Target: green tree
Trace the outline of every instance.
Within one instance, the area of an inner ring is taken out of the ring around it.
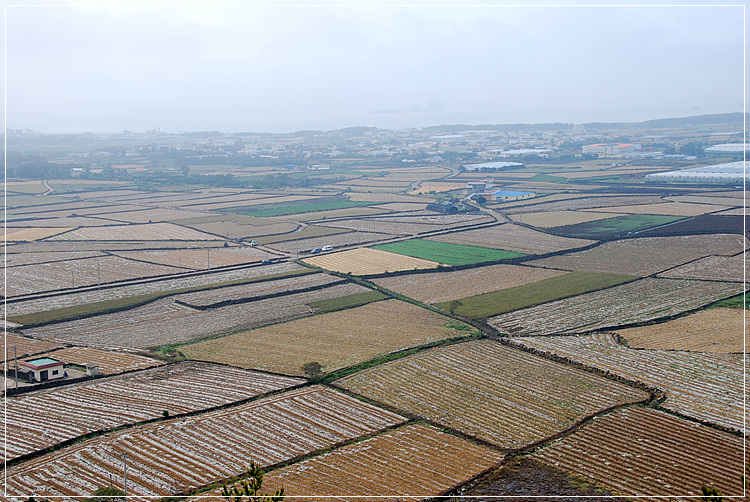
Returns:
[[[84,502],[124,502],[125,498],[125,494],[122,490],[109,486],[111,487],[100,487],[94,492],[92,497],[85,499]]]
[[[701,485],[701,490],[702,494],[701,499],[706,502],[723,502],[724,497],[721,494],[715,487],[708,485]]]
[[[310,362],[302,365],[301,369],[306,376],[312,380],[316,380],[320,379],[323,375],[322,366],[319,362]]]
[[[284,489],[279,487],[273,495],[261,492],[264,472],[260,466],[253,462],[247,472],[248,477],[232,487],[225,485],[222,488],[222,496],[229,502],[278,502],[284,500]]]

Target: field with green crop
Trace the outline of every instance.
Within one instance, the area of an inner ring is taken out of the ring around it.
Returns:
[[[542,280],[529,284],[452,301],[436,304],[440,308],[463,316],[481,319],[535,305],[609,287],[635,279],[636,277],[627,275],[584,272],[573,272]]]
[[[661,225],[669,223],[682,219],[682,217],[654,215],[644,215],[634,214],[609,219],[552,228],[550,232],[568,237],[595,239],[600,239],[611,238],[617,236],[626,235],[630,232],[636,232]]]
[[[456,244],[438,242],[420,239],[411,239],[409,240],[373,246],[373,248],[436,262],[449,265],[463,265],[501,260],[519,257],[524,254],[514,252]]]

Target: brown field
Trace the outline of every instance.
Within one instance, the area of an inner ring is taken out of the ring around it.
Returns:
[[[356,207],[323,211],[309,212],[278,216],[279,219],[304,222],[340,218],[349,218],[357,216],[369,216],[389,213],[390,211],[381,208],[381,206],[372,206],[370,207]]]
[[[10,192],[30,194],[42,194],[49,190],[43,185],[42,181],[21,181],[13,182],[8,182],[2,183],[2,185],[6,191]]]
[[[698,196],[684,195],[679,196],[669,197],[666,200],[689,203],[734,207],[743,205],[743,201],[741,198],[731,197]]]
[[[429,240],[512,251],[527,254],[543,254],[586,246],[595,243],[589,240],[561,237],[547,234],[516,225],[510,224],[502,224],[486,228],[462,231],[429,238]]]
[[[575,433],[534,454],[533,457],[598,485],[617,494],[628,496],[658,496],[678,500],[699,500],[702,484],[715,486],[723,495],[743,498],[742,476],[744,471],[742,438],[707,427],[694,424],[655,410],[632,407],[599,418]]]
[[[422,417],[505,448],[518,448],[541,440],[563,430],[589,415],[618,404],[640,401],[649,398],[647,393],[490,340],[481,340],[442,347],[370,368],[336,381],[337,385],[400,410]]]
[[[407,270],[433,268],[437,268],[438,264],[434,262],[374,249],[364,248],[350,250],[321,255],[304,259],[304,262],[314,266],[342,273],[350,273],[354,275],[368,275]]]
[[[31,251],[21,252],[12,252],[14,247],[11,246],[6,249],[5,264],[6,268],[50,262],[74,260],[99,256],[106,256],[98,251],[77,251],[35,252]]]
[[[562,184],[554,182],[534,181],[521,181],[514,184],[508,185],[507,189],[513,190],[534,191],[551,191],[568,192],[572,190],[577,190],[584,191],[601,189],[606,187],[599,185],[589,185],[585,184],[577,185],[569,183]]]
[[[285,272],[301,270],[305,268],[291,262],[280,262],[269,265],[250,267],[237,270],[215,271],[211,273],[184,277],[165,278],[159,281],[125,285],[118,287],[77,292],[52,297],[15,302],[7,304],[7,313],[9,317],[57,309],[73,308],[79,305],[83,305],[154,293],[160,293],[177,290],[184,288],[205,287],[225,282],[255,278]]]
[[[714,353],[738,353],[745,350],[744,341],[744,329],[745,325],[743,309],[725,308],[712,308],[662,323],[640,327],[617,330],[616,333],[625,339],[629,347],[646,349],[692,351]]]
[[[88,347],[75,346],[68,347],[44,354],[62,361],[67,364],[75,364],[81,366],[88,364],[97,365],[101,373],[105,375],[112,375],[131,371],[144,369],[165,364],[163,361],[128,352],[105,351]]]
[[[341,284],[318,290],[200,311],[175,303],[175,297],[164,298],[133,309],[34,328],[24,329],[23,334],[45,339],[64,340],[71,343],[102,348],[143,348],[181,342],[253,328],[273,323],[282,322],[309,316],[309,302],[339,297],[369,291],[364,287],[352,284]]]
[[[236,221],[231,217],[235,215],[227,215],[227,221],[220,221],[201,223],[194,223],[186,226],[212,234],[217,235],[231,239],[241,238],[252,239],[267,235],[282,234],[289,233],[295,231],[299,226],[297,223],[274,220],[264,220],[268,223],[262,224],[248,224]]]
[[[742,252],[745,244],[741,243],[741,237],[730,234],[707,234],[682,236],[637,238],[608,242],[588,250],[532,261],[529,265],[566,270],[577,270],[647,276],[708,255],[733,255]]]
[[[357,364],[387,353],[452,337],[463,336],[471,332],[451,326],[464,326],[433,312],[396,300],[388,300],[372,303],[356,308],[314,316],[282,324],[278,324],[181,347],[180,351],[188,358],[210,361],[292,375],[302,375],[301,366],[309,362],[319,362],[327,372]]]
[[[484,214],[478,215],[442,215],[432,212],[426,212],[422,214],[413,214],[351,219],[328,222],[318,222],[322,226],[345,228],[358,231],[368,231],[376,233],[385,233],[407,235],[417,235],[422,233],[439,231],[457,227],[494,222],[493,218]]]
[[[518,202],[527,202],[527,204],[511,203],[500,204],[497,208],[501,211],[507,209],[507,214],[516,214],[529,212],[550,211],[573,210],[592,209],[628,205],[654,203],[659,203],[663,202],[663,198],[656,196],[632,195],[613,195],[591,194],[587,197],[586,194],[560,194],[556,200],[546,197],[538,199],[532,199]],[[544,201],[543,205],[535,203]]]
[[[41,240],[68,231],[72,230],[76,227],[58,227],[54,228],[30,228],[8,229],[8,230],[4,237],[6,242],[23,241],[32,241]]]
[[[550,212],[528,213],[523,213],[511,216],[510,219],[516,222],[525,224],[540,228],[550,228],[559,226],[570,225],[606,219],[625,215],[616,213],[613,214],[601,212],[560,211],[548,211]]]
[[[463,189],[466,187],[466,183],[431,181],[424,181],[419,184],[418,188],[413,189],[407,192],[410,195],[419,195],[434,192],[444,192]]]
[[[205,216],[205,213],[185,211],[158,208],[156,209],[146,209],[135,211],[124,211],[100,213],[101,217],[121,222],[130,223],[140,223],[163,222],[174,220],[192,218]]]
[[[744,216],[746,211],[744,207],[740,207],[732,209],[731,209],[724,211],[723,211],[716,213],[716,215],[729,216]]]
[[[138,224],[114,226],[80,228],[51,238],[48,240],[83,240],[106,241],[144,241],[167,240],[216,240],[216,237],[202,232],[168,223],[154,223],[150,224]]]
[[[196,270],[203,270],[209,268],[221,267],[246,263],[259,262],[267,257],[267,252],[251,247],[212,247],[214,248],[198,249],[154,250],[142,251],[125,251],[112,253],[127,259]]]
[[[518,286],[563,274],[565,272],[505,264],[454,271],[395,276],[377,279],[372,282],[387,289],[425,303],[432,304],[468,297]]]
[[[419,197],[400,194],[368,193],[353,192],[349,194],[349,199],[356,202],[363,201],[369,202],[408,203],[427,203],[434,202],[434,199],[429,197]]]
[[[478,475],[501,461],[504,456],[499,452],[467,441],[429,426],[420,424],[409,424],[357,443],[340,448],[320,456],[268,473],[264,476],[264,486],[274,489],[283,486],[287,494],[295,501],[314,501],[348,499],[347,495],[356,496],[354,500],[372,502],[396,502],[415,495],[426,497],[438,495]],[[304,497],[312,494],[319,497]]]
[[[404,418],[332,390],[320,387],[308,387],[253,401],[242,405],[183,418],[121,430],[75,444],[9,468],[5,471],[7,478],[6,495],[23,494],[63,501],[72,501],[74,496],[88,496],[98,487],[109,486],[112,478],[116,487],[122,488],[123,453],[127,453],[128,475],[128,495],[135,500],[152,500],[160,496],[177,495],[243,473],[253,461],[265,467],[322,449],[402,423]]]
[[[14,361],[14,347],[15,353],[19,359],[45,352],[61,348],[63,345],[47,341],[15,335],[11,333],[5,333],[2,344],[2,361]]]
[[[32,225],[37,228],[58,228],[62,227],[68,229],[89,226],[96,226],[117,225],[120,223],[95,217],[75,217],[45,218],[36,218],[31,221],[27,220],[15,222],[10,219],[7,223],[8,229],[15,228],[23,228]]]
[[[399,237],[395,235],[382,233],[362,232],[345,232],[341,233],[333,234],[310,238],[295,240],[288,240],[269,244],[268,247],[289,253],[303,255],[316,248],[321,248],[327,245],[330,245],[337,249],[341,247],[357,246],[361,244],[374,243],[385,240],[389,240]]]
[[[556,337],[542,336],[512,339],[517,343],[540,351],[559,355],[571,360],[635,381],[639,381],[666,392],[666,399],[660,406],[686,416],[742,431],[748,428],[743,422],[743,401],[745,381],[743,374],[743,354],[714,354],[693,352],[654,350],[637,350],[616,344],[610,334],[595,334],[597,335]]]
[[[144,206],[131,204],[119,205],[103,204],[92,201],[90,202],[77,202],[66,204],[57,204],[41,207],[17,209],[13,210],[13,215],[24,216],[29,216],[47,218],[62,218],[72,216],[98,216],[109,211],[134,211],[144,209]]]
[[[399,202],[395,202],[391,203],[382,204],[377,206],[379,208],[386,209],[392,211],[403,212],[418,211],[422,211],[426,209],[427,203],[421,203]]]
[[[662,277],[682,279],[717,280],[721,281],[740,282],[744,281],[743,265],[750,266],[750,263],[745,264],[743,254],[739,254],[734,256],[709,256],[686,264],[659,274],[658,277]],[[747,268],[745,273],[750,272]]]
[[[185,269],[130,260],[114,256],[104,256],[64,261],[41,263],[14,267],[6,269],[6,287],[5,296],[11,297],[44,291],[50,291],[100,284],[138,278],[174,274],[187,271]]]
[[[320,197],[291,195],[287,196],[276,196],[261,198],[254,196],[247,197],[244,195],[240,196],[225,197],[226,202],[202,202],[199,204],[184,204],[179,207],[189,210],[212,211],[212,210],[259,205],[268,204],[282,204],[286,202],[290,202],[306,200],[313,201]]]
[[[501,332],[518,336],[583,333],[595,330],[650,321],[683,313],[744,292],[743,284],[722,282],[645,278],[599,291],[588,293],[527,308],[493,317],[488,321]]]
[[[165,409],[173,416],[226,404],[300,384],[303,380],[196,362],[184,362],[171,365],[29,393],[7,399],[8,417],[8,458],[12,458],[45,448],[90,432],[160,417]],[[214,384],[221,380],[221,385]]]
[[[724,210],[726,206],[716,206],[704,204],[699,204],[676,202],[664,202],[666,203],[632,205],[628,206],[617,206],[597,209],[595,211],[619,213],[616,215],[629,214],[646,214],[676,216],[696,216],[708,213]]]

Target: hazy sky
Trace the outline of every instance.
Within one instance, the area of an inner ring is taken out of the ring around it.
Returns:
[[[45,6],[14,6],[12,0],[6,0],[6,127],[32,129],[42,132],[94,132],[155,129],[171,132],[204,130],[288,132],[303,129],[330,129],[358,125],[398,128],[453,123],[477,123],[629,121],[744,110],[743,21],[746,14],[741,1],[686,6],[608,5],[563,6],[559,3],[540,6],[501,4],[385,5],[322,2],[281,6],[240,3],[218,6],[181,2],[177,5],[45,2]]]

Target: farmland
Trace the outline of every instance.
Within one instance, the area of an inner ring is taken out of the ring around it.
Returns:
[[[6,402],[8,409],[7,423],[9,439],[8,458],[14,458],[93,431],[104,430],[130,423],[161,417],[165,410],[172,416],[242,400],[264,393],[301,384],[302,380],[195,362],[187,362],[100,380],[96,380],[10,398]],[[221,386],[214,385],[217,380],[222,382]]]
[[[715,206],[703,204],[698,204],[678,202],[666,202],[655,204],[641,204],[629,206],[618,206],[596,209],[596,211],[618,213],[641,214],[650,215],[681,216],[687,217],[696,216],[708,213],[720,211],[727,208],[724,206]]]
[[[699,308],[743,291],[743,285],[730,283],[646,278],[597,292],[584,294],[493,317],[488,321],[501,332],[516,336],[557,334],[586,332],[604,328],[634,324],[671,316]]]
[[[147,224],[120,225],[97,227],[86,227],[71,231],[49,238],[49,240],[118,241],[178,240],[215,240],[216,237],[202,232],[168,223],[151,223]]]
[[[379,278],[372,281],[376,284],[387,289],[425,303],[434,304],[514,287],[565,274],[561,271],[513,265],[500,264],[459,270],[396,276]]]
[[[176,267],[197,270],[258,262],[267,257],[267,252],[247,247],[213,247],[215,248],[196,249],[157,250],[139,251],[125,251],[112,253],[127,259]]]
[[[354,275],[372,275],[400,271],[420,269],[438,268],[438,263],[370,248],[359,248],[351,250],[322,255],[302,260],[313,266],[341,273],[350,273]]]
[[[354,444],[342,447],[318,457],[267,473],[263,478],[269,487],[284,487],[287,493],[294,496],[294,500],[311,501],[321,500],[316,497],[307,498],[303,495],[313,495],[337,498],[343,495],[356,494],[358,500],[397,501],[406,496],[438,494],[472,478],[499,462],[503,455],[484,446],[477,445],[425,425],[409,424]]]
[[[463,265],[509,259],[524,256],[520,253],[502,251],[489,248],[481,248],[456,244],[444,243],[421,239],[410,239],[412,240],[401,241],[375,246],[371,248],[415,257],[448,265]]]
[[[66,363],[81,366],[88,364],[99,366],[99,371],[104,375],[110,375],[137,370],[144,369],[165,364],[163,361],[128,352],[116,351],[106,351],[87,347],[73,346],[43,354],[46,356],[53,357]],[[47,343],[45,342],[39,341],[39,343]]]
[[[597,419],[567,438],[558,441],[534,455],[537,459],[598,484],[615,493],[627,496],[658,496],[689,500],[685,497],[696,497],[701,494],[701,484],[713,485],[723,494],[740,497],[743,492],[741,481],[744,470],[742,453],[743,441],[739,437],[687,422],[661,412],[632,407]]]
[[[188,358],[224,363],[244,367],[294,375],[302,375],[301,367],[307,362],[319,362],[325,372],[359,364],[384,354],[449,338],[466,336],[472,332],[466,326],[434,313],[397,300],[373,302],[357,308],[319,315],[282,324],[278,324],[180,347],[180,351]]]
[[[558,235],[576,238],[587,239],[599,239],[621,237],[633,233],[674,222],[682,218],[675,216],[667,216],[643,214],[633,214],[631,215],[623,216],[573,225],[562,226],[554,228],[554,233]]]
[[[594,248],[574,253],[571,253],[526,263],[530,265],[567,270],[581,270],[647,276],[710,255],[732,255],[743,252],[745,245],[736,235],[724,234],[714,234],[710,235],[638,238],[608,242]],[[669,249],[668,253],[658,250]]]
[[[513,221],[540,228],[548,228],[560,226],[571,225],[606,219],[625,215],[623,214],[592,211],[591,212],[564,210],[553,211],[530,213],[522,213],[510,216]]]
[[[118,431],[72,445],[8,469],[6,486],[9,493],[31,493],[45,497],[73,496],[82,493],[91,493],[99,486],[109,486],[110,476],[122,480],[122,454],[127,452],[129,496],[157,496],[176,495],[243,472],[249,467],[251,461],[267,466],[403,423],[402,417],[325,388],[313,387],[290,391],[230,408]]]
[[[742,309],[722,308],[713,308],[700,311],[663,323],[619,330],[616,332],[627,341],[627,345],[634,348],[689,351],[716,353],[738,353],[745,350],[744,337],[744,313]]]
[[[536,442],[563,430],[591,414],[614,405],[648,399],[647,393],[505,346],[497,342],[485,340],[458,344],[434,349],[363,371],[336,381],[337,385],[403,411],[423,417],[505,448],[517,448]]]
[[[744,260],[744,252],[733,256],[709,256],[666,271],[659,274],[658,277],[663,277],[681,279],[716,280],[720,281],[743,282],[746,272]]]
[[[629,379],[643,382],[666,392],[667,398],[662,407],[690,417],[737,430],[746,430],[743,420],[743,396],[744,380],[741,354],[710,354],[690,352],[655,350],[635,350],[615,344],[608,335],[591,335],[585,336],[551,337],[533,337],[517,339],[517,343],[542,351],[550,352],[570,359]]]
[[[463,316],[482,319],[563,298],[574,296],[579,294],[611,287],[635,279],[631,276],[611,274],[605,274],[586,272],[574,272],[561,275],[556,275],[526,284],[461,299],[453,303],[449,302],[437,304],[441,309],[448,310]]]

